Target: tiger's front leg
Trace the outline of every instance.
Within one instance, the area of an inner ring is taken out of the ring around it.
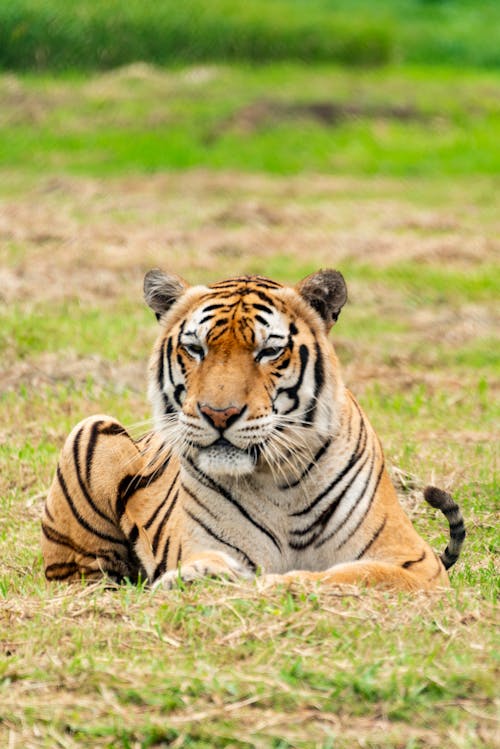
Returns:
[[[318,582],[329,585],[345,584],[375,586],[404,591],[430,590],[440,586],[449,588],[449,578],[441,562],[437,556],[433,556],[432,561],[433,568],[429,571],[429,575],[423,575],[389,562],[375,561],[361,561],[342,563],[323,571],[313,572],[300,570],[282,574],[272,574],[264,575],[259,581],[259,587],[263,589],[280,585],[289,586],[297,582]]]
[[[167,572],[155,582],[153,587],[160,587],[169,589],[175,587],[179,582],[188,583],[204,578],[222,578],[234,580],[239,577],[248,578],[254,575],[241,563],[228,554],[222,551],[208,550],[189,557],[176,569]]]

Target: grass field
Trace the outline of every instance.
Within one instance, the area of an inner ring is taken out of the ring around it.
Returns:
[[[66,171],[92,176],[191,168],[195,166],[292,174],[307,171],[349,174],[452,176],[486,174],[497,175],[500,171],[498,136],[500,129],[500,82],[496,73],[437,68],[430,74],[423,68],[371,70],[358,73],[333,67],[303,67],[295,65],[276,65],[263,68],[204,66],[168,72],[138,63],[94,78],[68,77],[56,80],[38,76],[5,76],[0,82],[0,164],[42,173]]]
[[[498,495],[497,491],[499,220],[497,163],[498,84],[490,74],[436,70],[430,80],[416,70],[344,73],[339,70],[275,67],[260,71],[206,67],[165,73],[143,66],[89,79],[0,77],[0,629],[0,747],[297,747],[399,749],[496,747],[498,742]],[[462,507],[469,531],[462,557],[452,573],[452,591],[428,596],[309,586],[262,592],[256,584],[202,583],[183,590],[153,592],[141,587],[47,586],[42,575],[38,521],[60,448],[69,429],[88,413],[109,412],[130,426],[149,417],[145,388],[146,363],[157,325],[140,298],[143,273],[158,264],[195,281],[209,281],[240,272],[261,272],[292,283],[317,267],[335,266],[344,273],[351,298],[332,334],[346,377],[380,435],[402,501],[420,532],[439,550],[446,544],[445,522],[422,502],[421,487],[431,482],[451,491]],[[323,100],[344,107],[340,124],[309,114],[268,120],[256,103],[279,100],[285,110]],[[386,108],[405,105],[419,117],[388,118]],[[229,122],[216,147],[205,137]],[[325,152],[338,158],[324,166]],[[361,101],[365,114],[351,110]]]

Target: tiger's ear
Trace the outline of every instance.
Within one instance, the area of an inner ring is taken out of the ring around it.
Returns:
[[[187,290],[188,286],[184,280],[174,274],[167,274],[159,269],[153,269],[147,273],[144,279],[144,297],[147,304],[152,308],[155,314],[158,321],[182,295]]]
[[[296,289],[302,297],[322,318],[328,331],[337,319],[343,306],[347,300],[347,288],[343,277],[341,273],[332,269],[321,270],[308,276],[297,285]]]

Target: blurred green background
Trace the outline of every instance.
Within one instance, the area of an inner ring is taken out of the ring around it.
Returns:
[[[99,176],[134,171],[144,172],[200,166],[290,174],[305,170],[337,174],[422,175],[496,175],[500,170],[500,93],[498,73],[500,62],[500,4],[489,0],[388,0],[378,3],[361,0],[211,0],[161,0],[155,3],[84,0],[80,2],[16,0],[0,4],[0,68],[8,74],[0,79],[0,165],[39,172],[62,171]]]
[[[11,0],[0,8],[0,66],[12,69],[36,70],[74,69],[87,70],[104,69],[140,60],[162,65],[206,61],[251,61],[260,63],[273,61],[334,62],[356,65],[403,63],[496,66],[500,63],[500,7],[494,0],[387,0],[379,3],[368,0],[225,0],[162,0],[154,3],[141,0],[72,1],[62,0]]]

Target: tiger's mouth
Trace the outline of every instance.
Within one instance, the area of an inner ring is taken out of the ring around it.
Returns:
[[[250,473],[254,470],[257,460],[258,454],[258,450],[252,446],[247,449],[242,449],[237,447],[222,436],[209,446],[200,449],[197,458],[198,465],[201,470],[208,475],[217,475],[242,476]]]

